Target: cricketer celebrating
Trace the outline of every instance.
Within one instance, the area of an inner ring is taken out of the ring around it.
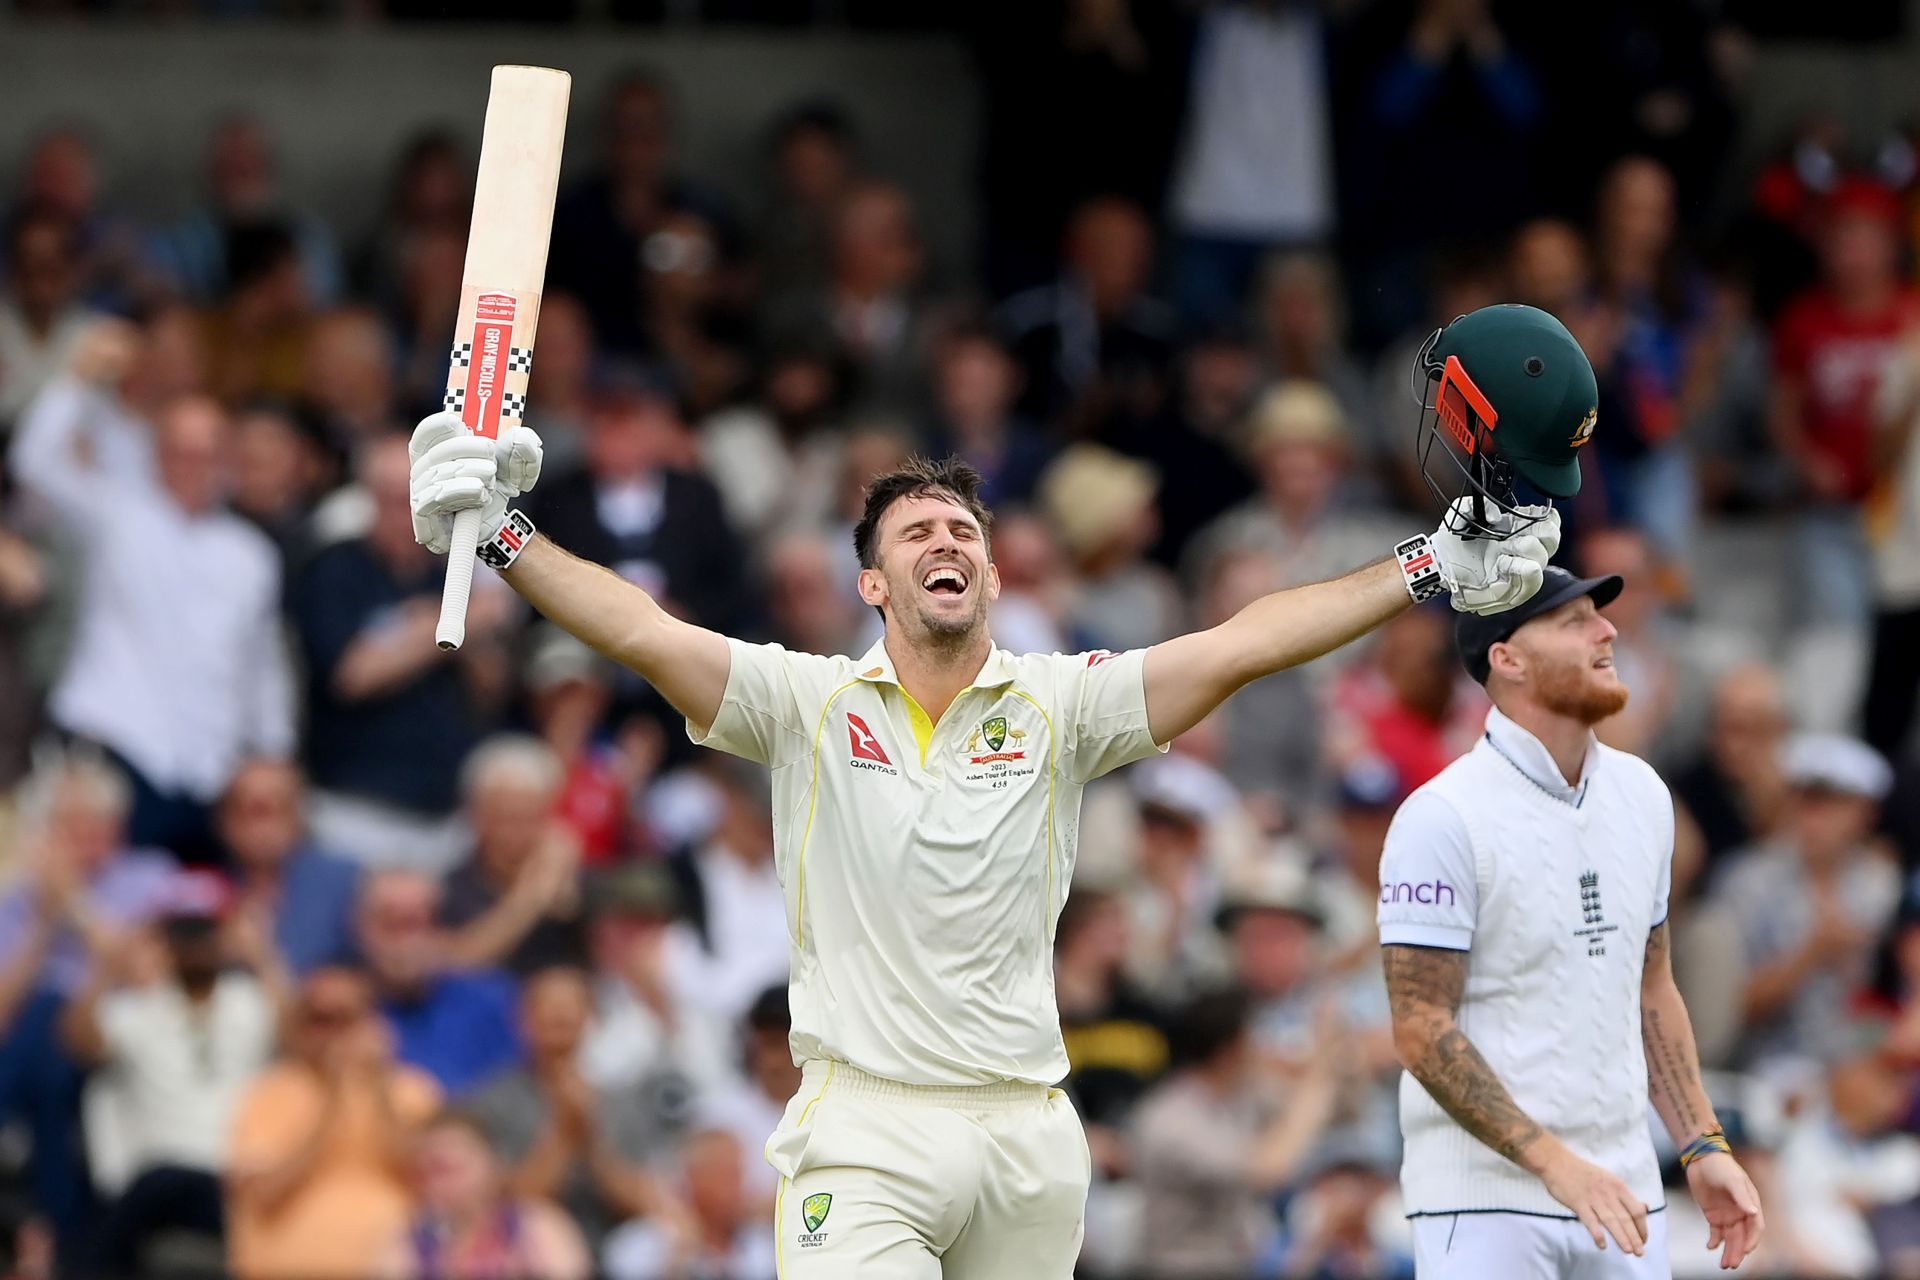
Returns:
[[[1670,967],[1667,914],[1674,821],[1668,789],[1644,760],[1599,744],[1591,727],[1625,707],[1629,695],[1611,661],[1614,628],[1599,611],[1623,589],[1620,577],[1580,579],[1551,566],[1540,591],[1510,612],[1456,622],[1461,659],[1495,704],[1479,744],[1408,798],[1393,820],[1382,855],[1379,930],[1402,1076],[1403,1186],[1421,1280],[1606,1280],[1670,1276],[1661,1180],[1648,1128],[1649,1097],[1675,1142],[1724,1269],[1736,1267],[1758,1242],[1763,1224],[1756,1188],[1732,1155],[1702,1084],[1690,1022]]]
[[[494,441],[470,437],[454,415],[428,417],[414,435],[413,501],[419,540],[444,553],[456,511],[481,510],[481,557],[548,618],[650,681],[685,718],[692,740],[766,764],[773,774],[776,861],[785,891],[791,951],[792,1048],[804,1081],[764,1154],[782,1177],[774,1220],[781,1277],[1067,1279],[1079,1254],[1090,1161],[1077,1115],[1054,1083],[1068,1072],[1052,984],[1051,939],[1073,870],[1082,787],[1105,772],[1163,749],[1245,683],[1333,650],[1442,590],[1461,612],[1500,612],[1531,597],[1560,538],[1554,512],[1484,488],[1453,503],[1441,527],[1342,579],[1272,594],[1221,625],[1136,652],[1017,656],[992,645],[987,613],[999,590],[977,475],[960,463],[916,462],[872,484],[855,535],[860,596],[884,618],[884,637],[860,658],[816,656],[727,638],[672,616],[640,589],[540,538],[507,500],[538,479],[539,441],[521,427]],[[1593,400],[1592,371],[1557,321],[1529,308],[1500,307],[1519,344],[1486,357]],[[1560,431],[1540,457],[1553,496],[1580,440]],[[1463,371],[1448,393],[1457,399],[1473,386]]]

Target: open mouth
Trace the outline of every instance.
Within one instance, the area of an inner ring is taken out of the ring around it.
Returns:
[[[922,588],[932,594],[957,596],[965,594],[968,584],[967,577],[960,569],[950,566],[942,566],[930,570],[922,579]]]
[[[1610,655],[1597,659],[1593,664],[1594,669],[1599,670],[1611,670],[1614,666],[1614,658]]]

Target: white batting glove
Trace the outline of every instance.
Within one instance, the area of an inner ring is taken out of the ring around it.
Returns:
[[[492,440],[473,435],[456,412],[444,411],[421,420],[410,439],[410,495],[416,541],[440,555],[449,550],[454,515],[473,508],[481,512],[479,541],[483,545],[493,538],[507,518],[507,500],[531,489],[540,476],[543,454],[541,440],[531,428],[513,427]]]
[[[1561,543],[1560,512],[1550,506],[1518,507],[1513,514],[1488,504],[1484,518],[1501,536],[1469,538],[1453,530],[1471,510],[1473,499],[1464,497],[1457,500],[1430,539],[1454,609],[1483,615],[1506,611],[1529,599],[1542,585],[1545,567]]]

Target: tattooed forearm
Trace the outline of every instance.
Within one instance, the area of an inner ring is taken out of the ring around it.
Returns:
[[[1672,978],[1669,926],[1664,922],[1649,931],[1642,988],[1642,1032],[1651,1101],[1676,1142],[1683,1143],[1717,1123],[1699,1074],[1697,1049],[1686,1009]]]
[[[1453,1019],[1465,986],[1468,952],[1389,944],[1382,948],[1397,1049],[1406,1068],[1453,1119],[1485,1145],[1518,1164],[1525,1149],[1543,1134],[1542,1127],[1520,1108],[1496,1074]]]

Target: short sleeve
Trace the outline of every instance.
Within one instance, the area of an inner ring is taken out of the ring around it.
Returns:
[[[1385,841],[1380,870],[1381,887],[1377,918],[1381,943],[1471,950],[1477,913],[1477,880],[1470,838],[1464,822],[1453,806],[1434,791],[1419,791],[1409,798],[1394,817]]]
[[[1655,895],[1651,917],[1656,927],[1666,922],[1670,913],[1671,882],[1676,822],[1673,797],[1666,787],[1656,779],[1663,803],[1657,811],[1664,814],[1665,836],[1658,841],[1658,863]]]
[[[687,731],[691,742],[777,768],[804,750],[813,728],[807,724],[802,690],[810,685],[808,664],[828,664],[831,660],[792,652],[776,644],[754,645],[729,637],[730,668],[719,711],[704,735],[689,721]]]
[[[1104,650],[1057,658],[1067,672],[1058,693],[1062,711],[1068,718],[1068,775],[1080,782],[1090,781],[1112,770],[1167,750],[1153,740],[1150,730],[1144,680],[1145,648],[1116,654]]]

